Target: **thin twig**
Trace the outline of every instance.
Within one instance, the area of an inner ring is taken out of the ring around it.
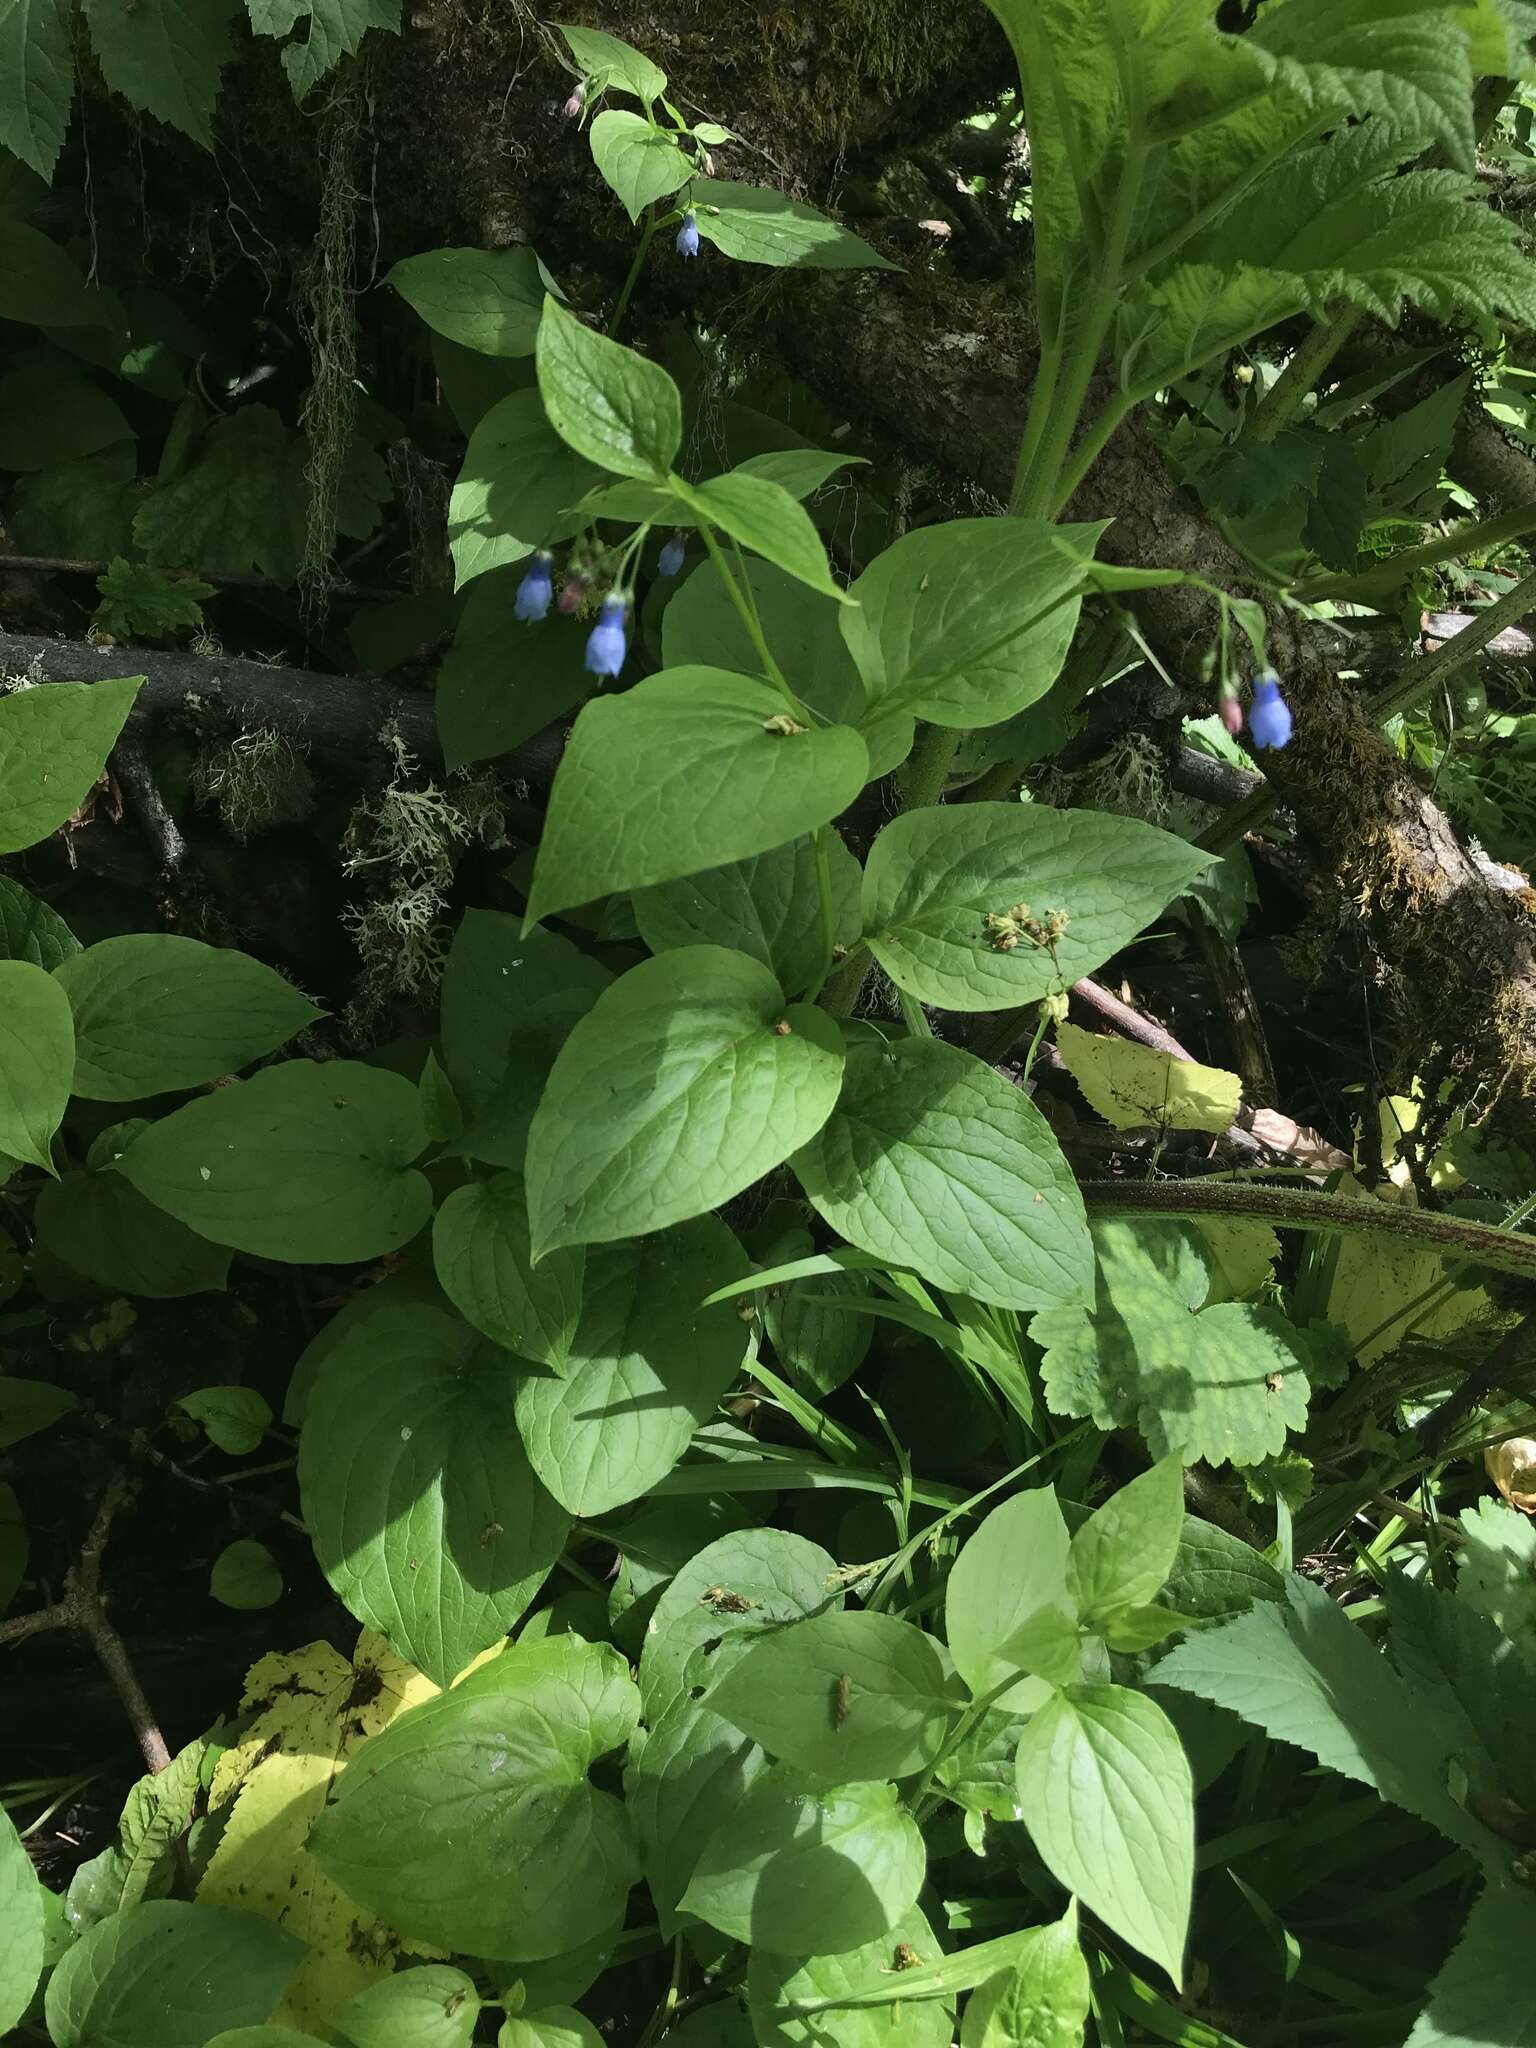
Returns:
[[[124,732],[113,749],[112,767],[136,820],[157,856],[167,881],[176,878],[186,860],[189,848],[163,797],[146,750],[136,735]]]
[[[106,573],[112,564],[105,560],[8,553],[0,553],[0,571],[20,571],[98,577]],[[227,587],[288,592],[291,586],[269,576],[254,572],[240,572],[193,568],[162,566],[157,571],[169,581],[196,579]],[[343,582],[335,586],[336,593],[382,601],[394,600],[402,595],[400,589]]]

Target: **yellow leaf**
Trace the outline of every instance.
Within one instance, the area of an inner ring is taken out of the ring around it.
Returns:
[[[210,1813],[226,1812],[226,1828],[199,1888],[198,1899],[270,1917],[314,1951],[292,1981],[274,2022],[329,2037],[340,2005],[391,1970],[402,1945],[401,1935],[356,1907],[329,1879],[304,1846],[337,1776],[357,1747],[409,1708],[437,1695],[438,1687],[391,1651],[382,1637],[364,1630],[351,1662],[325,1642],[261,1658],[248,1672],[242,1707],[254,1715],[238,1744],[221,1755],[210,1787]]]
[[[1204,1243],[1211,1279],[1206,1305],[1249,1298],[1268,1282],[1281,1247],[1277,1234],[1268,1226],[1258,1222],[1200,1219],[1194,1226]]]
[[[1358,1234],[1341,1237],[1326,1316],[1350,1332],[1360,1364],[1368,1366],[1391,1354],[1409,1337],[1428,1339],[1447,1336],[1492,1312],[1493,1302],[1481,1286],[1439,1293],[1447,1275],[1446,1261],[1438,1252],[1406,1242]],[[1411,1195],[1386,1183],[1377,1196],[1397,1206],[1415,1207]],[[1367,1190],[1348,1174],[1340,1183],[1339,1194],[1363,1198]]]
[[[1149,1126],[1222,1133],[1233,1123],[1241,1101],[1241,1083],[1237,1074],[1182,1060],[1126,1040],[1093,1034],[1065,1022],[1057,1027],[1056,1042],[1060,1055],[1091,1107],[1120,1129]]]

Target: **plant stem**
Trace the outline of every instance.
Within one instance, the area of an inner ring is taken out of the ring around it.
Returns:
[[[762,663],[765,676],[779,689],[797,722],[811,724],[811,715],[795,694],[769,648],[755,609],[737,581],[709,525],[701,521],[698,530],[711,561],[724,584],[733,605]]]
[[[1288,1189],[1170,1180],[1166,1182],[1084,1182],[1080,1186],[1089,1215],[1127,1212],[1193,1219],[1214,1216],[1265,1222],[1277,1227],[1388,1238],[1494,1270],[1536,1279],[1536,1238],[1515,1231],[1401,1209],[1387,1203]]]
[[[648,211],[648,216],[628,274],[622,287],[607,329],[607,334],[610,339],[616,336],[641,273],[650,244],[657,230],[657,222],[652,211]]]
[[[828,823],[817,831],[814,842],[819,918],[820,956],[819,969],[805,996],[807,1002],[816,1003],[826,985],[834,963],[835,917],[831,888],[829,852],[833,827]]]
[[[1271,442],[1298,413],[1304,401],[1364,316],[1361,308],[1347,307],[1327,321],[1316,324],[1256,409],[1243,432],[1246,439],[1262,443]]]
[[[926,727],[908,759],[902,779],[904,808],[908,810],[926,808],[941,802],[960,743],[960,732],[948,728],[930,725]]]
[[[1526,503],[1496,517],[1470,523],[1436,539],[1394,555],[1354,575],[1331,575],[1303,584],[1291,593],[1304,603],[1340,595],[1353,599],[1377,584],[1394,582],[1404,574],[1441,563],[1475,549],[1483,549],[1523,537],[1536,529],[1536,503]]]
[[[847,1017],[852,1015],[874,966],[873,958],[861,947],[851,951],[848,958],[835,969],[822,992],[821,1006],[832,1017]]]

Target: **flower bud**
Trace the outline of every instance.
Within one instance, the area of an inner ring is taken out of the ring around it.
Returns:
[[[663,546],[660,552],[657,565],[660,575],[670,578],[679,574],[685,559],[686,545],[682,531],[675,531]]]
[[[570,120],[578,120],[584,112],[586,93],[585,82],[577,85],[563,106],[563,115]]]
[[[563,580],[557,600],[558,611],[566,615],[573,615],[579,610],[586,594],[589,580],[586,575],[576,571],[568,571]]]
[[[1219,715],[1223,726],[1228,733],[1234,737],[1241,733],[1244,721],[1243,708],[1234,690],[1228,688],[1223,690],[1219,703]]]

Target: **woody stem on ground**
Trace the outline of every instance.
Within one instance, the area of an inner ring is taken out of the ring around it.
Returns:
[[[125,1645],[107,1615],[100,1595],[101,1564],[113,1520],[120,1507],[132,1497],[133,1487],[126,1474],[119,1472],[108,1482],[76,1563],[66,1572],[63,1597],[48,1608],[0,1622],[0,1646],[53,1630],[72,1629],[85,1635],[105,1669],[127,1713],[150,1771],[159,1773],[171,1762],[170,1752],[131,1663]]]

